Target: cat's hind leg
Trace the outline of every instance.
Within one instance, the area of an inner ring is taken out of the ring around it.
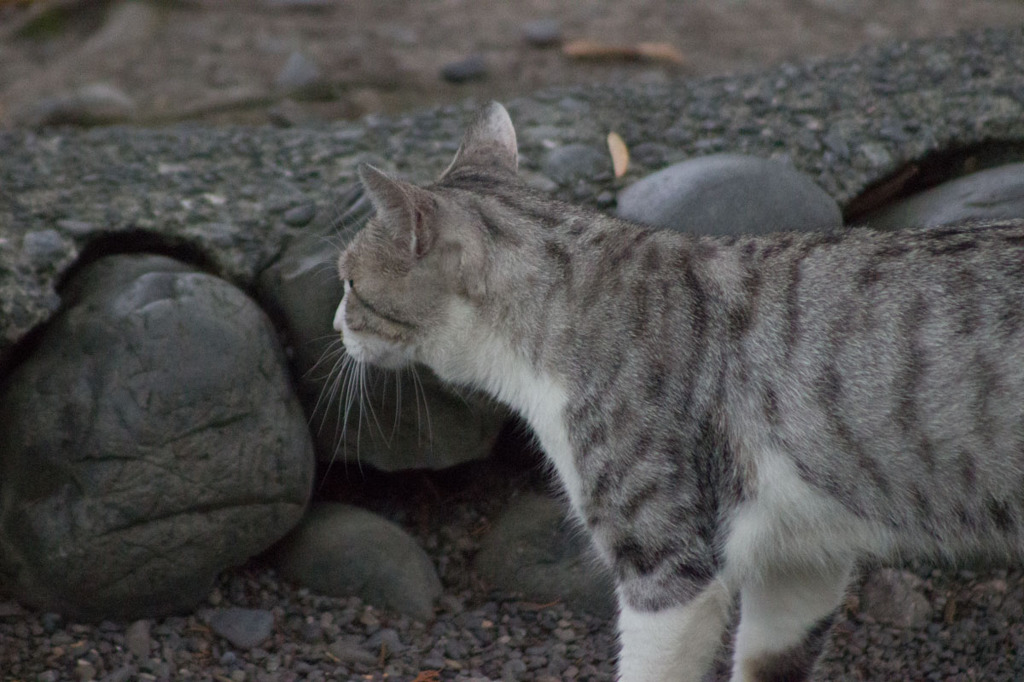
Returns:
[[[620,598],[619,630],[621,647],[618,666],[619,682],[698,682],[710,666],[721,643],[722,634],[728,621],[732,605],[732,594],[723,582],[714,580],[687,603],[654,611],[640,611],[632,609]]]
[[[736,637],[732,682],[801,682],[809,679],[815,663],[823,647],[836,612],[845,594],[851,566],[829,569],[781,570],[767,576],[762,576],[740,588],[740,620]]]

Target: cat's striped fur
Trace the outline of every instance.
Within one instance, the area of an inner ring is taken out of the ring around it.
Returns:
[[[866,230],[714,239],[646,228],[551,200],[516,181],[516,138],[505,109],[492,103],[470,129],[453,163],[436,184],[419,189],[366,167],[362,178],[379,214],[349,245],[338,263],[346,291],[335,322],[355,360],[391,366],[421,361],[445,379],[485,390],[519,411],[534,429],[567,491],[573,509],[615,574],[620,603],[622,681],[698,680],[712,659],[736,594],[741,601],[733,680],[768,681],[808,678],[857,558],[928,553],[1019,557],[1024,546],[1024,221],[887,233]]]

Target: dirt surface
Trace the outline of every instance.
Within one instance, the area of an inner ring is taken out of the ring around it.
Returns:
[[[136,122],[144,125],[186,120],[214,123],[274,123],[288,125],[398,111],[474,97],[506,99],[549,85],[598,81],[647,81],[754,70],[774,63],[850,51],[866,43],[948,34],[963,29],[1024,24],[1023,0],[647,0],[568,3],[551,0],[400,2],[396,0],[201,0],[43,0],[31,2],[0,1],[0,126],[38,125],[48,122]],[[625,54],[601,58],[567,56],[565,47],[576,40],[594,41],[601,47],[659,43],[655,57],[631,59]],[[478,56],[476,76],[456,85],[440,75],[447,64]],[[528,24],[541,20],[553,22],[550,45],[537,46],[525,38]],[[86,98],[71,95],[81,87],[107,85]],[[81,112],[83,98],[93,109]],[[284,73],[291,58],[292,76]]]

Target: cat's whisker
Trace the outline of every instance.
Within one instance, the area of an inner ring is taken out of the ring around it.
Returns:
[[[393,421],[392,430],[389,439],[393,441],[398,431],[400,420],[402,404],[402,394],[401,371],[394,372],[395,390],[396,394],[395,399],[395,416]]]
[[[331,368],[323,378],[327,380],[321,386],[316,400],[309,416],[310,424],[314,421],[318,413],[321,417],[318,433],[322,433],[330,406],[336,395],[336,387],[342,373],[345,355],[341,353],[333,357]],[[329,351],[323,354],[314,367],[322,363],[331,355],[336,355]]]
[[[419,400],[422,398],[427,429],[427,441],[428,455],[432,460],[433,456],[433,445],[434,441],[431,420],[429,412],[429,405],[428,398],[416,365],[412,365],[411,369],[414,385],[414,392],[416,392],[417,418],[417,432],[419,437],[421,424],[419,414]]]
[[[361,376],[361,398],[367,407],[373,424],[376,428],[380,436],[388,447],[392,446],[390,440],[385,433],[371,399],[372,395],[373,381],[375,375],[371,373],[368,367],[364,363],[363,367],[367,369]],[[385,397],[385,392],[381,390],[381,408],[383,408]],[[369,373],[369,379],[366,377]]]

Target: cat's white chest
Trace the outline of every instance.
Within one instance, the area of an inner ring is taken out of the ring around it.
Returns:
[[[559,382],[528,367],[518,367],[508,366],[497,372],[492,387],[498,398],[518,411],[529,424],[534,432],[542,449],[554,468],[568,496],[574,511],[579,515],[581,507],[582,488],[564,417],[567,400],[566,392]]]
[[[568,400],[565,388],[558,379],[536,368],[524,358],[504,339],[490,331],[466,324],[463,332],[443,340],[437,347],[425,349],[423,358],[439,376],[453,382],[472,385],[483,390],[519,413],[531,427],[566,491],[574,511],[579,515],[582,494],[580,478],[577,472],[564,415]],[[461,306],[452,309],[453,319],[472,320],[472,312]],[[461,349],[458,353],[451,353],[452,348]]]

